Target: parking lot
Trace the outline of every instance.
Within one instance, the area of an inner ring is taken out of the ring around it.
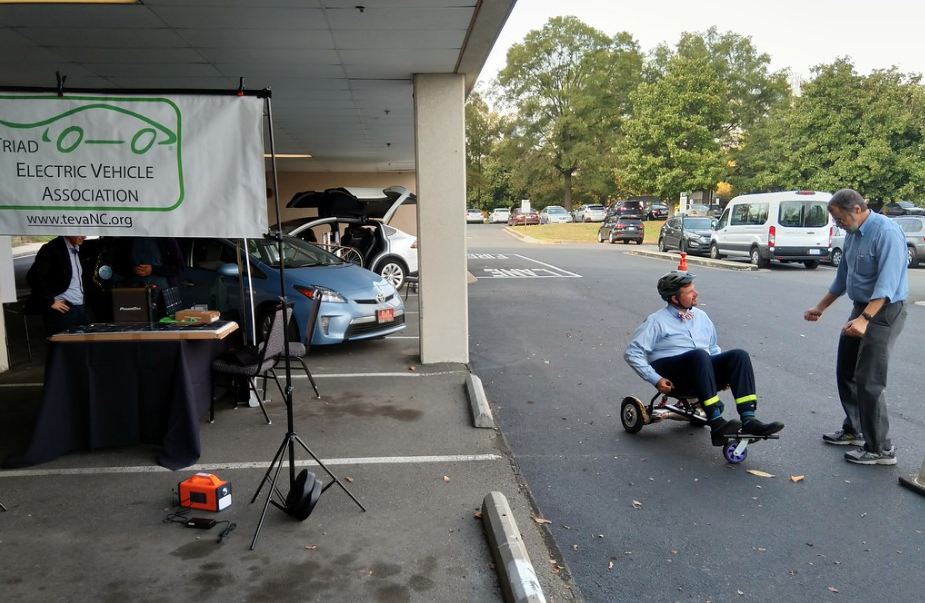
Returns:
[[[834,381],[834,357],[838,330],[849,310],[842,299],[818,323],[805,323],[801,313],[819,300],[835,273],[825,264],[812,271],[797,263],[757,269],[744,259],[717,266],[708,259],[688,258],[700,295],[700,306],[716,323],[722,349],[748,349],[757,374],[760,418],[785,422],[780,440],[756,443],[742,465],[730,465],[702,430],[677,421],[645,426],[637,435],[623,430],[618,411],[623,397],[636,396],[647,403],[655,391],[631,371],[621,356],[636,325],[660,305],[654,281],[678,264],[678,254],[660,254],[652,244],[635,247],[588,244],[542,245],[524,243],[493,227],[469,227],[469,254],[523,256],[580,275],[580,279],[481,279],[470,287],[472,369],[482,377],[488,397],[498,405],[496,417],[554,538],[587,601],[602,602],[630,600],[679,601],[867,601],[878,597],[914,601],[925,584],[917,569],[923,553],[923,497],[899,486],[898,477],[918,473],[923,458],[918,359],[925,307],[910,303],[908,321],[894,351],[887,394],[893,440],[899,451],[896,467],[865,467],[844,462],[844,447],[824,445],[819,436],[838,427],[842,418]],[[925,270],[910,269],[910,301],[925,302]],[[470,258],[470,271],[490,261]],[[726,414],[732,416],[732,399],[725,391]]]

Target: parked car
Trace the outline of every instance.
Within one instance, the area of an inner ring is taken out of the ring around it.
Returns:
[[[408,275],[416,275],[418,270],[417,240],[415,236],[388,225],[389,221],[404,207],[410,206],[416,209],[417,197],[402,187],[391,187],[383,189],[352,187],[343,187],[296,193],[286,206],[290,208],[312,208],[317,210],[317,217],[291,220],[283,225],[282,232],[293,234],[306,241],[329,247],[333,245],[348,245],[356,249],[360,257],[361,265],[381,275],[399,289]],[[362,226],[367,232],[352,233],[346,242],[342,240],[348,229]],[[336,253],[346,258],[341,249]],[[357,235],[353,241],[348,240]]]
[[[675,249],[682,252],[699,255],[705,255],[709,253],[712,229],[715,219],[708,217],[674,216],[663,224],[659,234],[658,243],[659,251],[664,252]]]
[[[573,212],[572,216],[574,222],[584,223],[591,222],[603,222],[606,217],[606,211],[603,205],[599,204],[582,204]]]
[[[535,210],[531,209],[524,213],[520,207],[515,207],[511,212],[508,221],[508,226],[539,224],[539,215]]]
[[[722,213],[722,206],[718,204],[712,204],[708,206],[707,215],[713,217],[719,217]]]
[[[620,216],[642,219],[646,217],[647,213],[642,201],[634,200],[626,200],[624,201],[619,201],[611,206],[611,215]]]
[[[922,260],[925,259],[925,216],[905,216],[896,218],[896,222],[900,225],[906,235],[908,256],[907,267],[912,268],[917,267]]]
[[[885,204],[880,212],[888,216],[911,215],[925,215],[925,209],[917,206],[913,203],[909,201],[898,201]]]
[[[554,205],[543,208],[539,214],[539,224],[565,223],[570,223],[573,221],[571,216],[564,207]]]
[[[642,244],[644,239],[645,229],[643,222],[640,218],[613,215],[606,220],[600,227],[598,233],[598,242],[603,243],[605,239],[612,244],[618,241],[626,243],[633,242],[638,245]]]
[[[506,223],[510,215],[510,209],[506,208],[496,208],[492,210],[489,216],[489,222],[493,224],[498,223]]]
[[[828,260],[833,266],[837,268],[841,262],[843,254],[845,236],[846,232],[837,226],[832,226],[831,248]]]
[[[661,205],[650,205],[646,211],[646,218],[649,220],[666,220],[668,217],[669,211],[667,206]]]
[[[807,269],[815,269],[830,251],[830,234],[833,223],[826,206],[832,195],[827,192],[801,190],[793,191],[740,195],[731,200],[714,228],[711,238],[710,258],[721,259],[727,255],[748,257],[754,265],[762,268],[767,267],[773,259],[782,262],[802,262]]]
[[[689,204],[687,207],[686,215],[691,216],[706,216],[710,215],[710,210],[709,206],[700,204]]]
[[[352,259],[334,246],[353,247],[359,256],[360,265],[378,274],[397,289],[402,287],[407,276],[418,274],[418,258],[417,237],[372,219],[341,217],[318,218],[304,218],[283,222],[283,232],[319,246],[345,259]]]
[[[467,224],[478,223],[483,223],[484,219],[481,210],[473,208],[469,208],[466,212],[466,220]]]
[[[297,237],[284,236],[281,241],[285,291],[280,292],[280,271],[281,261],[277,241],[270,238],[246,239],[246,255],[250,268],[250,278],[243,278],[245,293],[252,293],[257,341],[264,339],[281,292],[294,304],[292,335],[303,342],[312,295],[319,289],[323,296],[318,320],[311,344],[320,345],[385,336],[405,329],[405,314],[402,300],[396,289],[377,274],[341,259]],[[239,275],[235,241],[222,238],[180,238],[180,242],[186,264],[181,280],[181,297],[185,308],[200,303],[221,311],[224,317],[240,321]]]

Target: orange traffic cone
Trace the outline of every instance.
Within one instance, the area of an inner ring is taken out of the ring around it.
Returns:
[[[688,266],[686,260],[687,255],[686,252],[681,252],[680,255],[681,258],[677,270],[679,271],[688,272]]]

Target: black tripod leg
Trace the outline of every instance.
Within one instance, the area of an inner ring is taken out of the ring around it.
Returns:
[[[260,493],[265,483],[269,480],[275,486],[275,480],[271,481],[269,478],[271,472],[274,466],[278,463],[282,466],[282,456],[286,447],[290,440],[288,436],[283,441],[269,466],[260,484],[251,501],[251,505],[255,502]]]
[[[349,490],[321,461],[308,447],[301,439],[298,435],[293,434],[292,436],[317,463],[334,481],[324,487],[325,491],[332,483],[337,483],[350,498],[365,512],[367,510],[363,505]]]
[[[276,483],[283,465],[282,458],[282,454],[288,441],[288,436],[280,448],[273,462],[276,466],[276,470],[273,475],[263,508],[250,548],[250,550],[255,550],[256,543],[270,503],[273,495],[274,491],[278,491],[276,487]],[[258,491],[262,488],[263,484],[269,477],[270,472],[273,468],[273,464],[271,464]],[[254,497],[256,500],[257,493]]]

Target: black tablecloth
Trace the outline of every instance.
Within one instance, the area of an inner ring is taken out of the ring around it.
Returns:
[[[25,467],[49,461],[71,451],[140,444],[154,444],[162,447],[158,460],[159,465],[175,470],[192,465],[200,458],[199,418],[209,410],[211,390],[211,361],[229,346],[226,340],[202,340],[110,342],[49,342],[43,394],[31,441],[25,451],[6,460],[4,468]]]

